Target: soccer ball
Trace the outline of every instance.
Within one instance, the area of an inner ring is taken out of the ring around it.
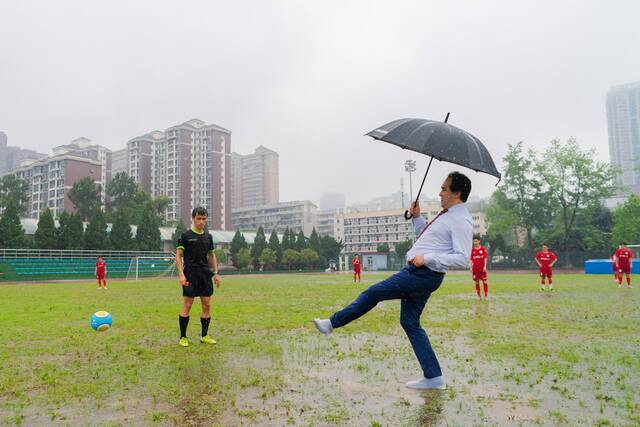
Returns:
[[[92,315],[91,320],[91,327],[95,330],[101,332],[110,329],[112,322],[112,318],[111,314],[105,311],[98,311]]]
[[[151,264],[151,268],[155,268],[155,264]]]

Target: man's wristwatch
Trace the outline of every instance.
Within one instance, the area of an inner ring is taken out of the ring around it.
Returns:
[[[216,275],[218,275],[218,271],[216,271],[210,268],[210,272],[215,276]]]

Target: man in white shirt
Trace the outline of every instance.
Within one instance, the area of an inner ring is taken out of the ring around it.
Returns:
[[[399,272],[367,289],[350,305],[335,313],[328,319],[314,319],[315,326],[321,333],[328,334],[335,328],[341,327],[362,316],[384,300],[401,299],[401,311],[400,322],[408,337],[423,371],[423,377],[419,380],[407,382],[406,387],[417,389],[445,389],[446,385],[440,366],[425,331],[420,324],[420,316],[431,293],[437,290],[442,282],[447,271],[452,268],[467,269],[469,261],[473,236],[473,222],[465,204],[471,190],[471,183],[468,177],[458,172],[451,172],[443,182],[439,196],[443,210],[429,223],[421,216],[419,204],[414,203],[410,210],[417,238],[413,246],[406,254],[407,266]]]

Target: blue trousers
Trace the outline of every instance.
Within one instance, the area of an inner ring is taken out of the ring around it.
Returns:
[[[370,287],[359,295],[356,300],[346,307],[332,315],[330,319],[333,327],[337,328],[345,325],[357,319],[375,307],[380,301],[396,299],[401,299],[401,307],[400,322],[410,342],[426,378],[433,378],[443,375],[440,366],[425,331],[420,324],[420,316],[431,293],[438,289],[444,278],[444,273],[435,272],[426,267],[419,268],[409,265],[404,269],[384,280]]]

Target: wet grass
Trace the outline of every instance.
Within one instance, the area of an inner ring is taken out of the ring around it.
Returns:
[[[421,374],[399,323],[399,302],[384,302],[365,317],[327,337],[316,334],[309,319],[324,317],[352,300],[363,288],[386,275],[368,275],[364,284],[354,286],[347,275],[228,276],[214,298],[211,331],[220,344],[209,346],[199,344],[199,308],[195,305],[189,329],[192,345],[186,349],[177,346],[177,316],[180,300],[180,287],[172,281],[113,282],[107,291],[97,291],[92,283],[47,283],[0,285],[0,424],[125,425],[134,424],[179,425],[499,425],[503,424],[640,425],[640,294],[638,289],[617,289],[608,276],[558,275],[554,292],[539,292],[536,275],[491,275],[490,282],[491,301],[477,301],[467,275],[449,274],[440,290],[433,295],[422,318],[449,382],[448,390],[420,394],[404,388],[403,383]],[[89,315],[102,308],[114,316],[113,330],[98,334],[89,328]]]

